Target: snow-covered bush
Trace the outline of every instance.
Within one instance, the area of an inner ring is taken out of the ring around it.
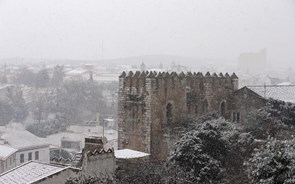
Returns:
[[[255,138],[260,139],[265,139],[270,136],[271,137],[279,137],[280,132],[284,130],[287,130],[291,128],[295,125],[295,106],[294,104],[276,100],[270,99],[266,106],[261,108],[254,112],[250,113],[248,117],[248,121],[245,123],[245,127],[247,131],[250,131]]]
[[[207,121],[201,124],[197,125],[196,129],[188,132],[176,144],[176,148],[175,150],[169,159],[169,161],[186,172],[193,177],[191,180],[202,183],[222,183],[226,179],[228,180],[231,176],[243,174],[243,161],[252,148],[253,138],[249,133],[242,133],[238,125],[227,121],[222,118]]]
[[[248,171],[249,177],[253,183],[262,184],[267,184],[271,183],[276,184],[295,184],[295,139],[289,140],[283,140],[269,139],[267,143],[263,146],[255,151],[252,157],[247,164],[248,166]]]

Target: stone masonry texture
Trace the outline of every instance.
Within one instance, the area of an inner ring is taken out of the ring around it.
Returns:
[[[162,160],[167,158],[172,150],[177,136],[174,130],[179,124],[182,119],[187,116],[201,116],[209,112],[219,112],[225,119],[233,120],[233,114],[241,116],[245,112],[244,103],[247,103],[247,99],[240,99],[245,90],[238,93],[238,77],[233,73],[230,77],[229,73],[216,75],[216,73],[210,74],[208,71],[204,76],[201,72],[195,73],[157,72],[150,71],[136,72],[131,71],[128,73],[123,72],[119,77],[118,112],[119,142],[119,149],[128,148],[152,154],[150,158]],[[260,99],[259,95],[248,93],[252,100],[250,106],[254,109],[263,105],[264,102],[262,98],[257,105],[255,99]],[[237,109],[244,112],[236,112]]]

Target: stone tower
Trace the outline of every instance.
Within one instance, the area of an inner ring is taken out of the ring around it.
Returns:
[[[189,115],[200,116],[209,112],[218,111],[226,118],[230,118],[231,113],[229,109],[230,97],[233,92],[238,89],[238,78],[234,73],[230,76],[226,73],[226,75],[206,72],[205,76],[201,73],[175,73],[146,71],[140,72],[138,71],[134,73],[131,70],[127,75],[124,71],[119,77],[118,113],[119,141],[119,149],[127,148],[150,153],[152,158],[161,160],[166,159],[172,149],[175,135],[172,129],[178,125],[183,117]]]

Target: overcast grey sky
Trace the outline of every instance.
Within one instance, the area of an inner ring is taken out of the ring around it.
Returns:
[[[104,59],[131,56],[160,54],[186,56],[200,58],[225,58],[236,60],[240,52],[257,51],[263,48],[268,48],[270,60],[274,62],[295,62],[295,0],[0,0],[0,58],[15,57],[44,58],[89,59],[101,59],[102,39],[104,44]]]

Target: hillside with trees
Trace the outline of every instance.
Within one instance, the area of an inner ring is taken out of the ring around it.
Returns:
[[[11,85],[11,89],[7,88],[8,91],[5,96],[0,98],[0,125],[6,125],[12,122],[19,123],[25,126],[27,130],[36,135],[42,137],[65,130],[67,126],[84,123],[90,121],[95,121],[98,113],[99,113],[101,118],[116,117],[116,105],[104,96],[104,93],[112,94],[114,99],[117,88],[117,83],[99,83],[90,78],[88,79],[79,78],[74,80],[66,80],[65,77],[64,66],[57,65],[50,69],[46,68],[42,68],[38,71],[34,71],[26,67],[22,67],[15,75],[14,80]]]

